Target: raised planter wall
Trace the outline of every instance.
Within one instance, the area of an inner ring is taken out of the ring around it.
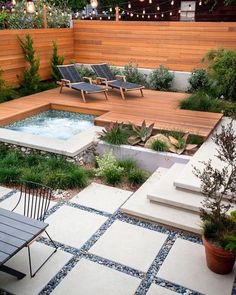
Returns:
[[[158,167],[169,168],[175,163],[187,164],[191,158],[190,156],[173,154],[174,153],[160,152],[156,152],[149,149],[144,148],[140,147],[125,145],[117,146],[108,144],[102,141],[99,141],[97,147],[97,153],[101,155],[107,152],[112,151],[113,155],[118,159],[131,159],[135,160],[140,167],[146,170],[152,174]]]

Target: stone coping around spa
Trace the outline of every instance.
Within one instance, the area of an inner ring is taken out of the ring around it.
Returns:
[[[72,137],[67,140],[61,140],[42,136],[29,134],[17,131],[9,130],[4,128],[0,128],[0,141],[3,142],[29,148],[36,149],[43,151],[50,152],[67,156],[72,157],[76,156],[78,154],[93,144],[93,142],[97,140],[97,133],[102,131],[104,129],[98,126],[94,126]]]

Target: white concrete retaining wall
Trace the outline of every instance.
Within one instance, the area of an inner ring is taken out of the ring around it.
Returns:
[[[146,170],[152,174],[157,168],[161,167],[166,168],[170,168],[174,163],[178,163],[187,164],[191,158],[190,156],[173,154],[174,153],[161,152],[157,152],[146,148],[134,146],[126,145],[117,146],[115,145],[111,145],[102,141],[99,141],[97,147],[97,153],[101,155],[111,150],[116,158],[121,159],[131,159],[135,160],[140,167]]]

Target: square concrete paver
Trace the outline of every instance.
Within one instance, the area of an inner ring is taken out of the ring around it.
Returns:
[[[48,231],[52,239],[65,244],[73,247],[80,248],[100,227],[107,219],[103,216],[75,208],[64,205],[46,219],[45,222],[49,223]]]
[[[96,209],[110,213],[114,213],[128,198],[132,193],[131,191],[124,190],[100,184],[94,183],[92,183],[86,188],[73,198],[71,201],[78,204]]]
[[[12,191],[12,189],[1,186],[0,187],[0,198],[4,196]]]
[[[34,278],[31,278],[29,274],[28,255],[27,249],[24,248],[6,264],[11,267],[27,274],[22,280],[18,280],[14,277],[7,274],[1,272],[0,277],[0,287],[5,290],[12,294],[21,295],[35,295],[39,293],[47,284],[60,270],[72,257],[72,255],[62,251],[58,250],[46,263],[43,267],[36,275]],[[36,269],[45,259],[52,252],[53,248],[42,244],[35,241],[31,246],[32,261],[33,269]]]
[[[20,194],[21,193],[17,192],[15,194],[1,202],[0,203],[0,208],[3,208],[11,211],[12,210],[14,209],[17,204],[18,200],[19,201]],[[14,211],[15,212],[21,214],[23,214],[23,209],[24,203],[23,199],[22,199],[17,207]],[[50,204],[49,209],[58,203],[51,201]]]
[[[104,234],[94,245],[89,251],[100,256],[114,261],[131,267],[145,272],[147,271],[161,248],[167,237],[167,234],[160,233],[137,226],[123,222],[119,221],[115,221],[113,224]]]
[[[149,289],[147,293],[147,295],[176,295],[180,293],[178,293],[173,291],[160,286],[155,284],[152,284]]]
[[[94,294],[99,295],[129,295],[134,294],[139,285],[141,281],[139,278],[136,278],[115,270],[107,267],[85,259],[81,259],[75,267],[73,268],[52,293],[52,295],[59,295],[63,294],[78,295],[90,295]]]
[[[231,295],[236,272],[236,267],[231,274],[227,275],[219,275],[214,273],[208,269],[206,265],[204,247],[201,245],[181,239],[177,239],[171,250],[160,269],[157,275],[159,277],[174,283],[199,292],[203,294],[212,295]]]

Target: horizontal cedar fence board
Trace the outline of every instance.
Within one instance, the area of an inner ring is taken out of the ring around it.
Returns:
[[[78,21],[74,21],[74,35],[75,61],[83,63],[90,63],[107,62],[121,66],[131,61],[138,63],[140,67],[147,68],[155,68],[162,64],[173,70],[190,71],[196,67],[202,67],[201,60],[205,53],[211,49],[216,48],[229,48],[236,49],[236,22],[192,22],[188,23],[184,22],[145,22],[85,21],[82,20]]]
[[[65,58],[65,62],[68,62],[74,58],[74,38],[73,29],[69,29],[38,29],[16,30],[0,30],[0,67],[4,70],[3,78],[7,80],[10,84],[15,85],[19,85],[19,80],[17,76],[21,77],[26,65],[22,51],[17,40],[17,36],[23,37],[27,34],[31,35],[34,41],[34,46],[36,53],[40,58],[40,75],[42,80],[49,79],[51,76],[50,60],[52,55],[52,40],[55,40],[58,46],[58,51],[59,55],[63,55]]]

